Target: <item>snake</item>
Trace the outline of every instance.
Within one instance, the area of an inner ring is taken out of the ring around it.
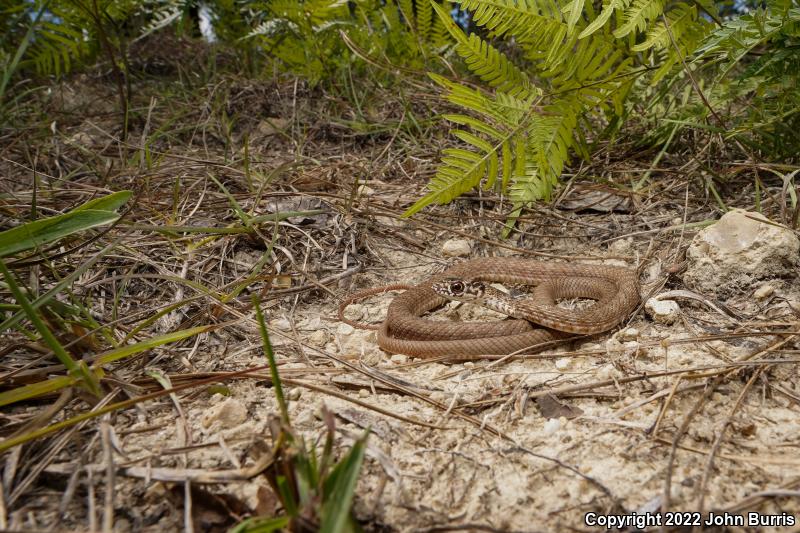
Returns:
[[[579,263],[553,262],[511,257],[482,257],[458,263],[416,285],[394,285],[386,289],[407,288],[404,292],[393,299],[388,308],[386,317],[378,327],[377,343],[384,351],[424,358],[489,355],[504,355],[537,351],[557,340],[568,338],[577,334],[596,334],[610,330],[625,320],[636,308],[640,300],[637,271],[623,267]],[[452,300],[476,303],[513,317],[507,320],[458,322],[427,319],[423,315]],[[530,297],[517,300],[491,287],[490,283],[524,284],[534,287]],[[594,300],[593,305],[581,310],[566,309],[558,305],[558,300],[580,298]],[[359,296],[378,293],[380,289],[371,289],[351,296],[341,304],[339,316],[343,321],[343,308]]]

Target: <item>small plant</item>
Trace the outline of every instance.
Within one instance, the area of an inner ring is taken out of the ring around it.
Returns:
[[[283,515],[278,517],[257,517],[246,520],[232,529],[231,533],[264,533],[284,529],[300,532],[322,532],[329,533],[359,531],[360,529],[351,512],[353,498],[364,455],[368,430],[339,461],[335,460],[334,440],[335,426],[333,415],[328,410],[322,410],[327,430],[321,454],[317,455],[316,446],[310,446],[292,429],[287,406],[270,341],[258,300],[253,299],[260,328],[264,350],[269,362],[273,386],[280,413],[272,419],[270,426],[273,443],[272,453],[273,461],[266,473],[270,486],[283,506]]]

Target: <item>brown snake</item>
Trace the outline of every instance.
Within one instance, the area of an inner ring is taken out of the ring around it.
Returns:
[[[629,316],[639,303],[638,277],[635,271],[626,268],[600,265],[544,262],[519,258],[487,257],[459,263],[415,286],[398,285],[355,293],[341,303],[339,315],[343,321],[343,309],[359,297],[397,288],[408,288],[391,302],[385,320],[378,328],[378,344],[384,351],[426,358],[452,356],[497,355],[535,351],[539,345],[575,334],[593,334],[609,330]],[[434,291],[434,284],[439,289],[454,281],[461,283],[494,282],[535,285],[532,297],[516,304],[516,315],[526,318],[487,322],[452,322],[424,319],[422,315],[446,303],[448,299]],[[591,307],[578,311],[565,309],[557,305],[557,300],[566,298],[588,298],[596,301]]]

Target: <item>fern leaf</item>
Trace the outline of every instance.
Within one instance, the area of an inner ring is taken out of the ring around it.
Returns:
[[[430,41],[436,48],[442,48],[450,43],[448,36],[450,34],[447,25],[437,13],[437,16],[433,18]],[[452,17],[450,15],[452,8],[452,4],[449,0],[444,0],[441,5],[441,10],[448,15],[447,21],[452,21]]]
[[[586,0],[572,0],[562,9],[562,13],[568,15],[567,20],[567,34],[571,36],[577,23],[580,19],[583,12]]]
[[[491,86],[515,96],[526,98],[532,90],[528,77],[495,48],[474,33],[467,37],[464,33],[453,21],[449,14],[442,7],[430,0],[430,4],[436,12],[440,20],[457,43],[456,50],[459,55],[464,58],[469,69]]]
[[[634,0],[632,6],[625,10],[623,17],[624,21],[622,25],[614,31],[613,35],[618,38],[622,38],[635,31],[641,32],[645,30],[650,22],[660,16],[664,8],[664,0]]]
[[[441,117],[454,123],[470,127],[489,136],[495,140],[500,141],[504,139],[505,135],[495,128],[479,120],[467,115],[459,114],[446,114]]]
[[[605,25],[615,11],[621,11],[626,9],[630,2],[630,0],[604,0],[603,4],[603,8],[599,15],[579,34],[578,38],[583,39],[593,34]]]
[[[567,28],[560,11],[552,12],[552,4],[535,4],[533,0],[521,0],[517,2],[513,0],[461,0],[461,7],[472,12],[473,19],[475,23],[486,28],[491,31],[493,36],[501,37],[507,34],[521,40],[529,40],[535,34],[537,41],[556,41],[552,36],[558,33],[562,34],[558,41],[562,40]]]
[[[666,14],[667,21],[669,25],[669,30],[663,21],[657,22],[648,33],[645,41],[632,47],[632,50],[638,52],[647,50],[651,48],[660,49],[667,49],[671,47],[670,31],[675,40],[681,37],[683,33],[697,17],[696,7],[683,3],[679,3]]]
[[[433,0],[418,0],[416,3],[417,11],[416,15],[419,37],[422,42],[429,42],[431,35],[431,30],[433,18],[432,4]],[[434,7],[440,8],[436,4]]]
[[[491,118],[497,122],[503,122],[504,118],[497,107],[495,101],[490,99],[479,91],[448,80],[442,76],[432,73],[427,73],[435,82],[449,91],[446,97],[451,103],[467,108],[477,113]]]
[[[471,152],[454,149],[448,149],[444,151],[445,156],[436,174],[427,186],[429,192],[409,208],[402,216],[409,217],[431,203],[445,204],[477,186],[485,174],[486,170],[486,162],[485,158]],[[446,158],[448,163],[443,162]]]
[[[480,138],[463,130],[455,130],[453,134],[465,142],[474,146],[486,154],[485,159],[488,159],[487,178],[487,183],[485,188],[490,188],[494,183],[497,176],[498,168],[498,156],[496,150],[491,144]]]

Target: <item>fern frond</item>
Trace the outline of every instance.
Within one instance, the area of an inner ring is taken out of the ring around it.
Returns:
[[[446,97],[451,103],[461,106],[474,112],[489,118],[496,122],[504,122],[504,117],[500,112],[494,101],[479,91],[451,81],[439,75],[429,72],[429,76],[438,84],[449,91]]]
[[[612,33],[616,38],[622,38],[634,32],[641,32],[647,29],[649,23],[661,15],[664,9],[664,0],[634,0],[633,4],[624,12],[623,17],[624,23]]]
[[[632,0],[604,0],[602,10],[598,16],[579,34],[578,38],[583,39],[595,33],[606,24],[614,13],[618,11],[623,11],[627,8],[631,1]]]
[[[586,0],[570,0],[562,9],[562,13],[567,16],[567,34],[571,36],[578,21],[580,20],[583,13]]]
[[[411,207],[403,216],[409,216],[431,203],[446,203],[483,182],[485,188],[494,187],[499,182],[503,191],[514,178],[514,168],[522,168],[527,146],[527,132],[521,127],[534,97],[524,99],[498,91],[494,98],[477,91],[430,73],[433,79],[448,90],[447,99],[465,108],[479,116],[475,117],[463,114],[451,114],[444,117],[452,122],[471,128],[475,133],[456,128],[452,133],[469,148],[455,148],[445,150],[437,173],[427,186],[428,193]]]
[[[471,116],[460,114],[446,114],[441,117],[451,122],[461,125],[470,127],[489,136],[496,141],[500,141],[504,140],[506,136],[499,130]]]
[[[475,23],[486,28],[492,32],[492,36],[501,37],[507,35],[512,36],[520,40],[530,40],[535,35],[537,41],[562,42],[567,30],[567,25],[564,21],[560,10],[555,3],[547,3],[537,4],[532,0],[522,0],[518,2],[514,0],[461,0],[461,7],[472,12]]]
[[[685,25],[679,32],[677,38],[673,32],[673,38],[670,42],[671,46],[663,52],[663,62],[659,69],[653,74],[651,83],[656,84],[677,65],[688,58],[690,54],[696,50],[705,37],[712,30],[712,25],[708,22],[699,18],[694,23]],[[668,30],[672,31],[671,25]],[[669,38],[669,32],[666,37]]]
[[[528,129],[530,138],[530,144],[537,167],[537,174],[541,180],[541,190],[545,199],[549,199],[550,193],[562,171],[568,159],[569,151],[573,141],[573,133],[577,125],[578,116],[582,110],[575,94],[563,100],[559,100],[547,106],[542,113],[533,121]]]
[[[86,56],[90,51],[90,43],[79,28],[66,23],[58,24],[52,21],[42,21],[40,25],[38,36],[31,48],[32,60],[40,74],[53,74],[57,76],[70,70],[72,62]]]
[[[429,192],[402,214],[404,218],[412,215],[428,205],[434,203],[442,204],[447,203],[477,186],[486,173],[487,163],[492,156],[488,154],[482,155],[460,149],[446,149],[440,165],[435,176],[431,180],[427,186]]]
[[[435,48],[441,48],[449,44],[450,42],[448,35],[450,35],[449,29],[440,16],[435,16],[433,20],[431,31],[430,41]],[[452,10],[452,4],[449,0],[444,0],[441,5],[440,9],[448,15],[448,20],[452,21],[452,17],[450,14]]]
[[[663,21],[656,23],[647,34],[647,37],[645,41],[632,47],[632,51],[639,52],[652,48],[659,49],[666,49],[672,46],[671,44],[670,31],[674,39],[679,39],[683,34],[697,18],[697,11],[695,6],[680,2],[665,15],[669,25],[669,31]]]
[[[420,0],[416,2],[417,11],[416,15],[419,38],[424,42],[429,42],[431,35],[431,30],[433,19],[432,3],[431,0]]]
[[[144,3],[143,8],[147,13],[150,22],[145,26],[136,38],[136,40],[140,40],[157,31],[167,27],[180,18],[187,8],[188,0],[169,0],[165,2],[156,4]]]
[[[527,76],[495,48],[474,33],[468,36],[454,23],[449,13],[437,4],[430,2],[437,14],[440,21],[456,41],[456,51],[465,61],[469,69],[490,85],[503,92],[522,98],[527,98],[533,89]]]

